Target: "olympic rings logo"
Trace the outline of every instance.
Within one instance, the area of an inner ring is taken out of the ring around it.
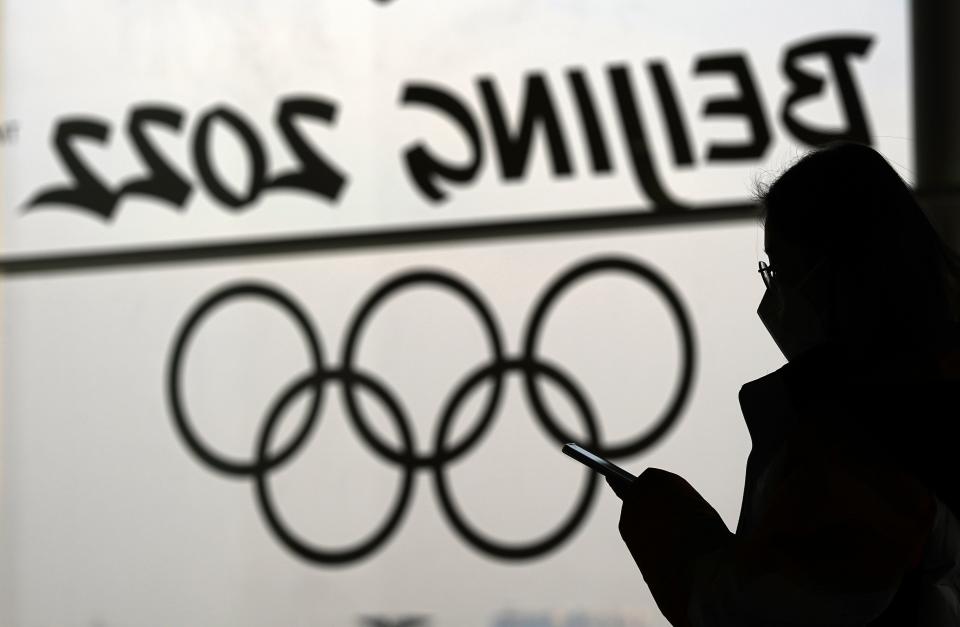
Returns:
[[[690,319],[679,296],[657,271],[635,260],[621,257],[602,257],[583,261],[556,277],[540,296],[527,323],[520,356],[505,355],[498,321],[480,294],[464,280],[446,272],[433,269],[405,271],[385,281],[364,298],[349,326],[339,366],[326,364],[319,335],[301,305],[275,286],[245,281],[224,286],[203,298],[184,319],[174,340],[167,371],[167,396],[174,427],[190,452],[208,468],[228,476],[246,478],[254,482],[256,502],[270,531],[287,549],[311,563],[329,565],[350,563],[366,557],[383,547],[402,522],[410,503],[415,476],[420,471],[430,471],[442,511],[453,530],[468,544],[486,555],[511,561],[540,557],[558,548],[581,526],[596,494],[597,476],[588,470],[575,507],[558,526],[541,537],[520,543],[507,543],[488,536],[461,514],[446,475],[446,467],[478,446],[498,415],[505,374],[521,375],[526,398],[538,424],[557,446],[579,439],[566,431],[543,400],[540,384],[545,378],[569,396],[587,432],[586,445],[613,461],[636,455],[660,440],[676,422],[690,394],[695,366],[694,336]],[[666,305],[679,328],[681,367],[671,398],[650,427],[626,442],[608,444],[601,441],[598,424],[587,396],[568,374],[538,356],[538,347],[548,316],[557,299],[575,284],[599,273],[622,273],[651,287]],[[199,324],[218,309],[241,299],[259,299],[282,310],[299,329],[313,365],[310,371],[296,377],[278,395],[263,419],[252,459],[236,459],[221,454],[206,443],[194,427],[182,394],[182,373],[188,350]],[[388,301],[408,289],[425,286],[440,289],[465,302],[475,314],[486,335],[490,358],[465,375],[441,407],[432,453],[418,454],[409,417],[402,403],[384,381],[356,367],[357,348],[372,317]],[[320,419],[327,388],[332,384],[339,386],[348,417],[358,436],[373,453],[401,470],[403,477],[389,513],[376,529],[354,545],[331,549],[314,544],[293,531],[280,514],[269,483],[271,473],[293,460],[314,432]],[[478,422],[457,445],[447,442],[458,411],[471,392],[484,381],[491,385]],[[356,396],[361,387],[381,403],[398,430],[403,446],[394,448],[375,433]],[[289,405],[302,394],[310,394],[307,412],[288,442],[273,452],[272,445],[280,420]]]

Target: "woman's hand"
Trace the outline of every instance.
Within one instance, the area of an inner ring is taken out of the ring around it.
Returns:
[[[698,558],[731,542],[733,537],[715,510],[680,476],[660,469],[648,468],[628,487],[620,492],[623,503],[619,525],[620,533],[664,615],[676,626],[687,625],[687,609],[692,583],[693,567]]]

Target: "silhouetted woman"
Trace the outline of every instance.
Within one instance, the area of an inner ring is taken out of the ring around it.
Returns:
[[[930,225],[905,184],[879,154],[864,145],[840,144],[813,152],[792,166],[761,195],[768,265],[761,262],[760,272],[766,288],[757,313],[788,361],[784,367],[741,388],[740,403],[753,446],[747,464],[743,500],[736,534],[729,533],[719,516],[681,477],[655,468],[644,472],[625,495],[619,530],[661,609],[674,626],[839,625],[960,626],[960,336],[957,262]]]

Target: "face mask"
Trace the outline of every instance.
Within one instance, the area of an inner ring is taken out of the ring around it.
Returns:
[[[813,269],[796,287],[785,286],[775,280],[767,289],[759,304],[757,313],[768,332],[788,361],[792,360],[804,352],[823,343],[827,337],[821,314],[805,294],[802,289],[817,268]]]

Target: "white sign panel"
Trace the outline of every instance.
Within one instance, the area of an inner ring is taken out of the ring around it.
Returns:
[[[810,146],[837,138],[871,142],[910,179],[909,87],[905,3],[846,1],[794,3],[582,3],[369,1],[149,3],[5,1],[3,26],[2,157],[3,376],[0,433],[0,625],[23,626],[497,625],[666,625],[617,533],[618,501],[602,483],[558,451],[566,440],[584,441],[635,473],[650,465],[683,474],[735,528],[749,440],[736,402],[739,387],[783,362],[756,317],[762,237],[751,197],[755,180],[768,180]]]
[[[687,1],[660,8],[621,1],[598,7],[501,2],[437,4],[396,0],[385,5],[373,2],[286,2],[238,7],[228,1],[203,5],[7,2],[4,109],[18,140],[6,148],[3,249],[7,255],[249,238],[323,236],[347,232],[596,215],[694,211],[747,203],[746,182],[761,168],[778,169],[805,146],[839,137],[877,143],[893,160],[904,164],[909,154],[904,13],[902,3],[826,2],[793,6],[744,4],[713,7]]]

